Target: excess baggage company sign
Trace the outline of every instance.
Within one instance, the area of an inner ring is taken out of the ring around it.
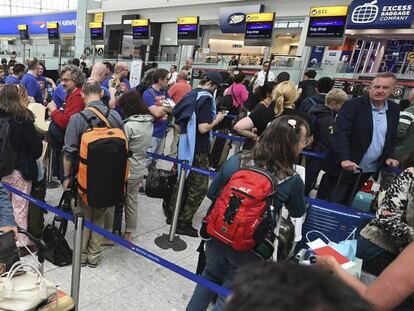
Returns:
[[[350,7],[350,12],[347,23],[347,29],[390,29],[411,28],[414,18],[414,0],[354,0]]]

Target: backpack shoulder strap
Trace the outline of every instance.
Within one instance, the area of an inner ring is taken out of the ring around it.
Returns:
[[[92,111],[99,119],[105,123],[108,128],[112,128],[112,127],[109,121],[106,116],[103,115],[96,107],[91,106],[86,108],[86,109]],[[109,108],[108,110],[108,116],[109,114]]]

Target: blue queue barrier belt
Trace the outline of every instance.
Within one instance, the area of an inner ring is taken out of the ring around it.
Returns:
[[[188,279],[207,288],[220,296],[226,297],[230,294],[229,290],[219,285],[197,275],[163,258],[132,243],[125,240],[118,236],[107,231],[100,227],[95,225],[86,219],[84,222],[84,226],[89,229],[118,244],[137,254],[142,256],[151,261]],[[73,222],[74,218],[71,214],[64,212],[20,191],[17,189],[3,182],[4,187],[9,191],[48,211],[49,211],[69,221]]]
[[[243,142],[243,144],[246,140],[246,138],[244,137],[239,136],[235,135],[227,135],[223,133],[219,132],[213,132],[213,134],[212,135],[219,138],[227,139],[233,141],[239,142]]]

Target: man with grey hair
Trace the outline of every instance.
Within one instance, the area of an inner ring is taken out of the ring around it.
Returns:
[[[66,130],[66,128],[72,115],[78,112],[83,110],[85,105],[81,95],[81,88],[85,80],[85,76],[79,67],[72,65],[68,65],[62,68],[60,75],[63,87],[67,95],[64,106],[60,109],[58,109],[55,103],[52,100],[47,106],[51,115],[52,123],[54,123],[63,130]]]
[[[64,160],[63,159],[64,173],[64,180],[63,185],[65,190],[70,189],[78,168],[74,166],[79,156],[81,137],[89,128],[87,121],[91,122],[92,126],[103,126],[100,120],[89,108],[82,111],[83,116],[78,112],[71,118],[66,131],[65,138],[65,144],[63,148]],[[102,89],[98,81],[90,80],[83,85],[82,90],[82,96],[87,108],[92,107],[98,110],[102,115],[106,116],[112,127],[123,129],[123,122],[118,113],[105,105],[101,100],[103,93]],[[82,257],[81,262],[83,267],[87,265],[92,268],[96,267],[99,261],[101,253],[101,249],[102,237],[97,233],[85,228],[83,232],[82,243]],[[90,221],[96,225],[105,228],[105,216],[109,213],[107,219],[113,219],[114,208],[109,206],[105,208],[93,208],[88,206],[79,198],[79,206],[86,220]]]
[[[21,82],[25,87],[29,96],[34,98],[35,102],[38,103],[43,104],[43,95],[39,84],[37,80],[37,68],[39,64],[39,60],[35,57],[27,59],[28,72],[27,70],[27,72],[23,77]]]

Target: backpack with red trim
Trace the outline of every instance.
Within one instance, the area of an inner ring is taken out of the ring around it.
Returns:
[[[237,251],[248,251],[253,249],[258,244],[262,243],[275,228],[274,211],[272,204],[272,197],[275,192],[276,183],[273,174],[262,168],[254,166],[242,168],[232,175],[220,194],[215,201],[208,214],[204,220],[206,224],[207,233],[212,237],[230,246]]]

